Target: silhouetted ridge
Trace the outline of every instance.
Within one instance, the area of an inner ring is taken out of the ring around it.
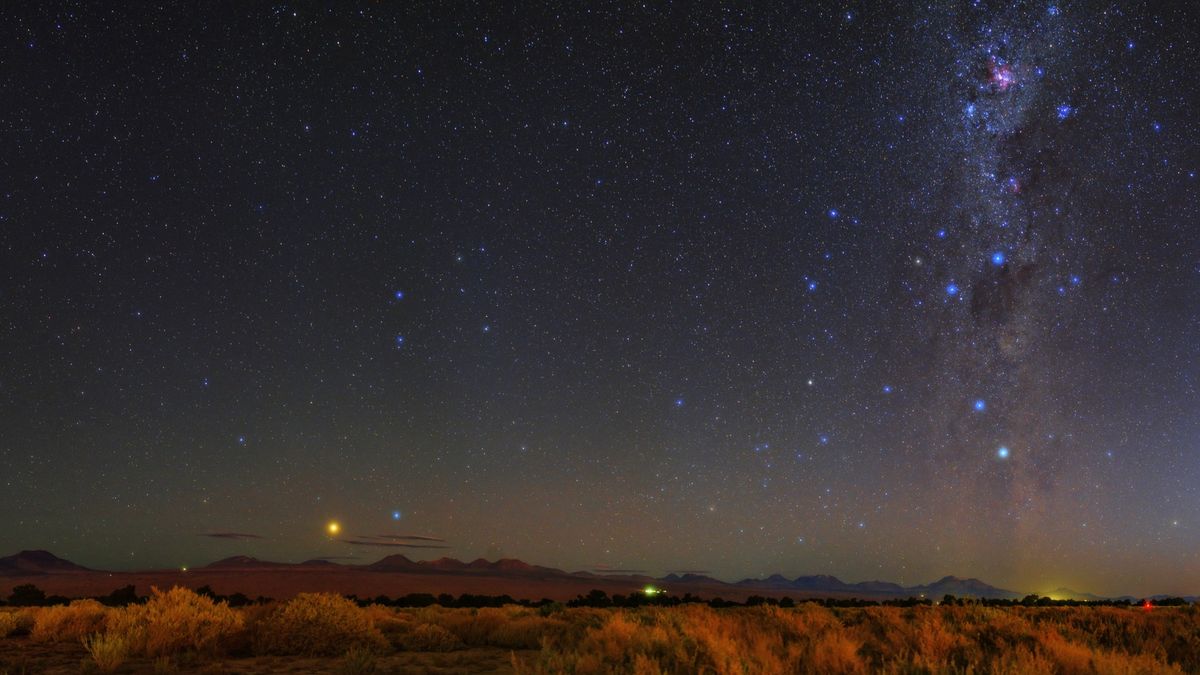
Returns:
[[[229,569],[252,568],[277,567],[289,566],[290,564],[274,562],[260,560],[251,556],[237,555],[216,561],[205,566],[203,569]]]
[[[58,572],[91,571],[87,568],[56,556],[46,550],[26,550],[10,556],[0,558],[0,574],[37,574]]]

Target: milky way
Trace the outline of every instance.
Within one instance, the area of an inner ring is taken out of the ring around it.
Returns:
[[[1193,593],[1200,584],[1199,240],[1196,10],[1163,2],[1096,9],[1081,3],[937,3],[921,7],[818,3],[750,12],[735,5],[520,7],[363,4],[240,6],[218,16],[171,3],[148,11],[62,1],[4,9],[0,227],[0,552],[41,547],[93,567],[185,566],[239,553],[274,559],[370,559],[388,554],[512,557],[572,569],[702,570],[727,579],[778,572],[919,583],[954,573],[1029,592],[1065,586],[1102,593]]]

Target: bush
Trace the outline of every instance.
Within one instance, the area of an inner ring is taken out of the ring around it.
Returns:
[[[387,641],[376,627],[370,615],[345,597],[327,593],[307,593],[299,595],[273,610],[254,627],[254,650],[261,654],[332,656],[342,654],[351,648],[383,649],[387,647]]]
[[[19,624],[16,612],[10,612],[0,611],[0,638],[6,637],[17,631]]]
[[[393,635],[393,640],[398,649],[405,651],[419,651],[442,652],[453,651],[464,647],[463,643],[455,634],[440,626],[433,624],[420,624],[407,633]]]
[[[31,635],[32,639],[39,641],[74,641],[99,632],[105,627],[106,609],[99,601],[89,600],[77,600],[66,606],[45,607],[38,610],[34,616],[34,623]]]
[[[129,644],[122,636],[101,634],[97,633],[90,636],[82,638],[82,643],[91,656],[99,670],[103,672],[113,672],[124,663],[129,653]]]
[[[25,584],[14,587],[8,599],[8,604],[14,606],[39,606],[47,603],[47,599],[45,593],[33,584]]]
[[[352,647],[344,656],[338,670],[342,675],[365,675],[377,672],[376,654],[369,648],[359,647]]]
[[[108,633],[124,638],[127,642],[131,652],[151,657],[173,654],[187,650],[203,654],[216,654],[221,652],[229,639],[244,628],[244,616],[222,603],[216,603],[185,588],[175,587],[166,593],[152,588],[152,596],[145,605],[130,605],[123,608],[110,610],[108,621]]]

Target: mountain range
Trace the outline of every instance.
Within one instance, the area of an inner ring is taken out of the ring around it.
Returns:
[[[415,592],[464,592],[521,597],[569,598],[593,588],[629,594],[650,584],[676,595],[690,593],[701,597],[745,598],[752,595],[875,599],[879,600],[915,597],[938,599],[946,595],[994,599],[1018,599],[1028,594],[1000,588],[975,578],[946,576],[927,584],[908,586],[886,581],[845,582],[831,575],[810,575],[791,578],[778,574],[728,583],[699,572],[673,573],[658,577],[627,571],[566,571],[513,559],[463,561],[448,557],[418,562],[398,553],[367,564],[349,564],[321,558],[294,563],[268,561],[245,555],[232,556],[196,568],[118,572],[90,569],[43,550],[27,550],[0,559],[0,578],[44,585],[60,593],[80,595],[108,590],[118,581],[157,586],[209,584],[235,591],[271,592],[278,597],[304,591],[321,590],[367,595]],[[1111,598],[1061,588],[1041,595],[1082,600],[1137,599],[1130,596]]]
[[[244,573],[260,571],[334,571],[356,573],[395,573],[413,575],[446,575],[468,577],[505,577],[531,581],[588,580],[629,583],[639,587],[652,583],[673,592],[675,587],[701,590],[715,595],[723,589],[771,594],[790,592],[806,596],[831,594],[841,597],[940,597],[946,594],[986,598],[1019,598],[1022,594],[990,585],[977,579],[964,579],[948,576],[928,584],[907,587],[884,581],[848,583],[828,574],[789,578],[777,574],[764,578],[748,578],[731,584],[699,573],[669,574],[661,578],[642,574],[575,572],[531,564],[515,559],[486,560],[482,558],[467,562],[445,557],[428,561],[416,561],[396,553],[369,564],[351,565],[324,559],[314,559],[299,563],[272,562],[243,555],[228,557],[194,569],[191,573]],[[48,551],[34,550],[0,558],[0,576],[9,577],[98,572],[58,557]]]

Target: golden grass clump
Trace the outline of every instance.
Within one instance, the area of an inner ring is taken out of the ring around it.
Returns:
[[[463,648],[464,645],[458,636],[441,626],[434,624],[419,624],[402,633],[395,633],[389,636],[391,643],[400,651],[422,651],[441,652],[452,651]]]
[[[296,596],[267,614],[254,626],[254,650],[260,654],[331,656],[339,655],[354,647],[381,650],[387,648],[388,642],[374,623],[371,615],[344,597],[328,593],[304,593]]]
[[[19,626],[18,620],[16,612],[4,611],[0,610],[0,638],[6,637],[17,631]]]
[[[84,646],[101,672],[114,672],[125,662],[129,655],[129,645],[126,639],[120,635],[96,633],[81,639]]]
[[[31,639],[38,641],[75,641],[103,630],[109,609],[95,600],[85,599],[72,601],[69,605],[44,607],[38,609],[34,615],[34,622],[31,633]]]
[[[174,654],[187,651],[208,655],[220,654],[244,627],[244,615],[222,603],[215,603],[209,598],[182,587],[175,587],[165,593],[153,587],[151,597],[145,605],[130,605],[123,608],[110,610],[107,623],[108,634],[126,639],[131,653],[152,657]]]

